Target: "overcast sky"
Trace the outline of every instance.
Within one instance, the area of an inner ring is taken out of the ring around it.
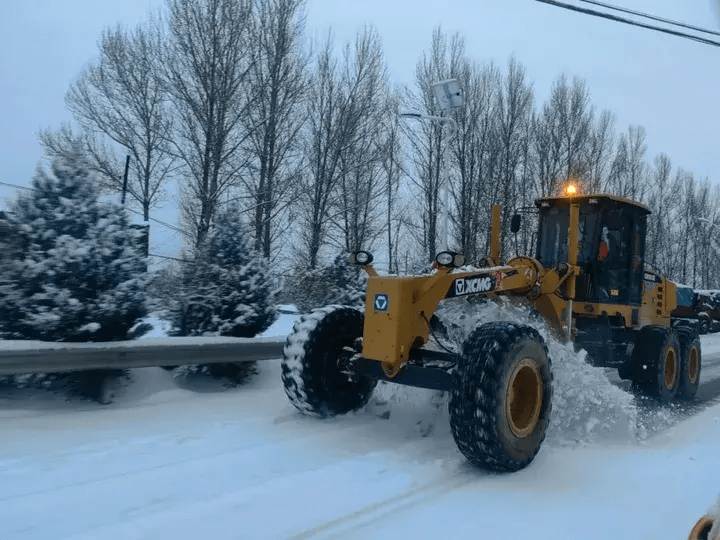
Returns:
[[[594,105],[599,109],[608,108],[616,114],[618,131],[632,124],[646,126],[649,159],[662,151],[670,155],[674,166],[693,171],[698,178],[709,177],[713,183],[720,183],[720,48],[571,12],[532,0],[457,0],[453,2],[422,0],[308,0],[308,39],[323,39],[331,26],[338,44],[351,40],[364,23],[374,24],[382,38],[393,83],[411,85],[416,62],[429,44],[433,28],[439,24],[449,33],[458,32],[466,38],[468,56],[481,62],[494,61],[504,67],[512,53],[524,64],[535,89],[536,103],[545,99],[553,82],[561,73],[586,79]],[[149,12],[164,5],[160,0],[0,0],[0,182],[28,185],[43,151],[36,140],[39,128],[56,128],[71,117],[64,107],[64,97],[69,85],[86,64],[97,57],[97,42],[102,30],[119,22],[133,26],[147,19]],[[715,0],[605,0],[610,3],[720,31]],[[14,196],[15,190],[0,185],[0,199]],[[565,0],[579,6],[579,0]]]

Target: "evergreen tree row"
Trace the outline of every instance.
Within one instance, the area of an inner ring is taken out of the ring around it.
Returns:
[[[39,168],[30,190],[11,202],[1,221],[0,252],[0,338],[79,342],[124,340],[133,336],[131,330],[147,313],[150,276],[147,271],[144,231],[131,223],[124,209],[102,199],[95,176],[87,169],[85,157],[79,147],[76,152],[54,159],[50,173]],[[266,261],[255,251],[240,212],[229,205],[218,217],[203,248],[184,266],[182,274],[167,292],[164,300],[177,335],[214,335],[252,337],[268,328],[276,318],[272,285]]]

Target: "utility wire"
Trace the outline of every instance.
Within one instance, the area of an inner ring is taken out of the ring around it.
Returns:
[[[174,257],[151,253],[147,254],[151,257],[155,257],[163,259],[171,260],[185,263],[190,262],[186,260]]]
[[[0,180],[0,185],[2,185],[15,188],[20,189],[31,191],[33,191],[33,188],[28,187],[10,183],[2,182]]]
[[[148,255],[153,257],[157,257],[163,259],[174,260],[180,262],[187,262],[186,260],[164,255],[149,253]],[[27,187],[3,182],[0,182],[0,185],[22,189],[30,191],[34,191],[34,188]],[[154,218],[149,218],[167,227],[176,231],[177,234],[173,235],[173,239],[178,233],[185,234],[183,230],[177,229],[172,226]],[[127,209],[137,214],[142,215],[141,213],[131,209]],[[161,247],[169,242],[167,241],[160,246],[155,247]]]
[[[160,220],[150,217],[148,219],[162,225],[171,230],[177,233],[179,233],[187,237],[192,237],[192,235],[186,231]],[[141,216],[144,218],[144,214],[131,208],[125,208],[131,212]]]
[[[535,1],[559,7],[573,11],[631,25],[685,38],[690,39],[705,44],[720,47],[720,42],[715,41],[698,36],[661,27],[642,23],[610,14],[601,12],[551,0],[535,0]]]
[[[193,237],[190,233],[170,224],[155,218],[149,217],[148,219],[162,225],[175,232],[183,235],[189,237]],[[0,185],[21,189],[29,191],[35,191],[35,188],[17,185],[17,184],[8,183],[0,181]],[[131,212],[144,217],[144,214],[129,207],[125,207],[125,209]]]
[[[674,21],[660,17],[655,16],[645,13],[628,9],[597,1],[598,0],[579,0],[582,2],[621,12],[638,16],[652,20],[700,32],[717,36],[720,36],[720,32],[706,29],[690,25],[685,23]]]

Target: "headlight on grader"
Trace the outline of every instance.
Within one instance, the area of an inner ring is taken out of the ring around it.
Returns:
[[[436,257],[436,263],[440,266],[448,267],[452,267],[456,268],[464,265],[464,256],[460,254],[448,251],[439,253]]]
[[[372,263],[373,259],[373,255],[371,253],[364,251],[359,251],[350,253],[349,258],[349,263],[364,266]]]

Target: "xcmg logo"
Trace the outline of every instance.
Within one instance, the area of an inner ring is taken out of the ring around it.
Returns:
[[[460,278],[454,282],[454,296],[466,295],[468,294],[489,292],[495,288],[495,279],[491,276],[480,276],[482,277],[470,278]]]

